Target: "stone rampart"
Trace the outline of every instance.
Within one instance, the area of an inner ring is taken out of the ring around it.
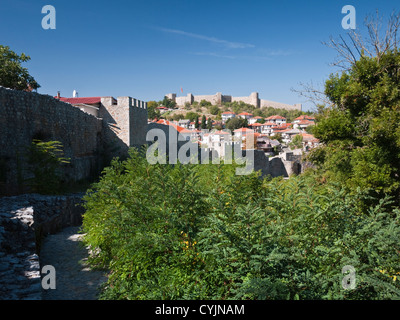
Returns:
[[[84,209],[81,205],[83,194],[74,194],[59,196],[47,196],[35,194],[26,194],[22,195],[1,198],[0,209],[0,300],[40,300],[42,292],[41,279],[40,251],[41,241],[46,235],[55,233],[68,226],[77,226],[81,224]]]
[[[165,96],[177,103],[177,106],[182,107],[187,103],[191,104],[195,101],[200,103],[202,99],[203,100],[207,101],[214,105],[218,105],[227,102],[239,102],[241,101],[245,103],[250,104],[258,108],[270,107],[291,110],[302,110],[302,104],[296,104],[292,105],[261,99],[259,98],[259,94],[256,92],[252,92],[249,96],[239,97],[235,97],[228,95],[223,95],[219,92],[214,95],[193,95],[190,93],[185,96],[181,97],[177,97],[175,93],[170,93]]]
[[[0,194],[14,194],[19,192],[24,180],[29,177],[25,160],[27,149],[35,138],[46,141],[54,140],[59,141],[63,144],[65,157],[70,158],[70,164],[65,166],[63,174],[65,180],[78,181],[98,173],[101,168],[99,158],[102,142],[102,121],[68,104],[55,99],[51,96],[28,92],[12,90],[0,87]]]
[[[62,143],[65,157],[69,158],[70,163],[62,167],[62,178],[66,183],[95,179],[104,167],[115,156],[122,158],[127,155],[128,147],[137,147],[146,143],[145,138],[147,130],[147,103],[130,97],[120,97],[116,100],[111,97],[103,97],[98,112],[98,117],[84,112],[68,103],[60,101],[51,96],[30,92],[12,90],[0,87],[0,195],[12,195],[31,191],[26,186],[25,181],[33,176],[26,161],[27,149],[34,139],[46,141],[58,141]]]

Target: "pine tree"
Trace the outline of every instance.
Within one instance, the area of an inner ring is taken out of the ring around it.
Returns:
[[[206,129],[207,125],[206,124],[206,116],[204,115],[202,116],[201,125],[201,129]]]

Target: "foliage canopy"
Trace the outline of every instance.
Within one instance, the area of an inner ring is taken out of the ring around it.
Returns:
[[[40,86],[36,81],[29,73],[27,68],[23,68],[21,64],[30,60],[30,57],[23,53],[19,55],[13,51],[7,46],[0,45],[0,85],[9,88],[19,90],[25,90],[38,89]]]

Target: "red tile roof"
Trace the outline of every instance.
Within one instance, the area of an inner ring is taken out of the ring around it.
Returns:
[[[300,120],[296,123],[302,125],[307,125],[314,124],[314,121],[306,120]]]
[[[277,124],[273,122],[266,122],[262,125],[269,126],[276,126]]]
[[[59,100],[65,102],[72,104],[81,104],[79,103],[86,104],[96,104],[101,102],[101,97],[82,97],[70,98],[60,97]],[[57,98],[56,96],[55,98]]]
[[[252,114],[251,113],[243,112],[237,115],[251,115],[252,117]]]
[[[306,115],[302,115],[298,117],[294,120],[310,120],[314,121],[315,119],[316,118]]]
[[[158,121],[157,122],[157,123],[167,125],[169,125],[173,127],[179,132],[180,132],[185,129],[186,128],[184,128],[173,123],[167,120],[163,119],[162,119]]]
[[[251,129],[247,128],[240,128],[233,131],[236,132],[246,132],[253,133],[255,132]]]
[[[266,118],[267,120],[278,119],[287,119],[285,117],[277,115],[274,115]]]
[[[230,133],[221,130],[219,131],[213,132],[213,134],[222,135],[228,134]]]
[[[225,115],[230,114],[236,114],[233,112],[225,111],[227,112],[223,112],[222,114],[227,114]]]
[[[278,128],[285,129],[291,126],[293,124],[291,123],[283,123],[279,125]]]
[[[185,128],[179,132],[184,133],[201,133],[201,131],[196,129],[187,129]]]

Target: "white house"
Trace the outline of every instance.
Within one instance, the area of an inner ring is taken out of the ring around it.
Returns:
[[[262,120],[263,118],[259,116],[254,117],[250,118],[249,117],[248,122],[249,124],[253,124],[257,122],[258,120]]]
[[[305,130],[304,129],[311,125],[313,125],[315,124],[314,121],[306,120],[299,120],[295,122],[294,121],[293,128]]]
[[[230,133],[221,130],[219,131],[213,131],[208,133],[204,133],[202,142],[204,147],[204,144],[207,148],[213,151],[216,151],[220,157],[224,156],[225,155],[226,145],[228,144],[232,144],[232,137]]]
[[[267,123],[268,122],[272,122],[278,125],[283,124],[281,123],[286,123],[286,118],[278,115],[275,115],[271,116],[265,119]]]
[[[226,111],[228,112],[223,112],[221,115],[222,120],[225,121],[226,121],[231,118],[233,118],[237,115],[233,112]]]
[[[274,122],[264,122],[266,123],[262,124],[261,129],[261,133],[264,134],[271,135],[273,130],[273,128],[277,126]]]
[[[185,139],[186,141],[190,141],[195,142],[200,140],[202,132],[199,130],[193,129],[193,130],[184,128],[186,129],[181,130],[180,133]]]
[[[248,120],[252,118],[253,116],[253,114],[245,112],[241,112],[243,113],[239,113],[238,116],[239,117],[243,118],[244,119],[248,119]]]

